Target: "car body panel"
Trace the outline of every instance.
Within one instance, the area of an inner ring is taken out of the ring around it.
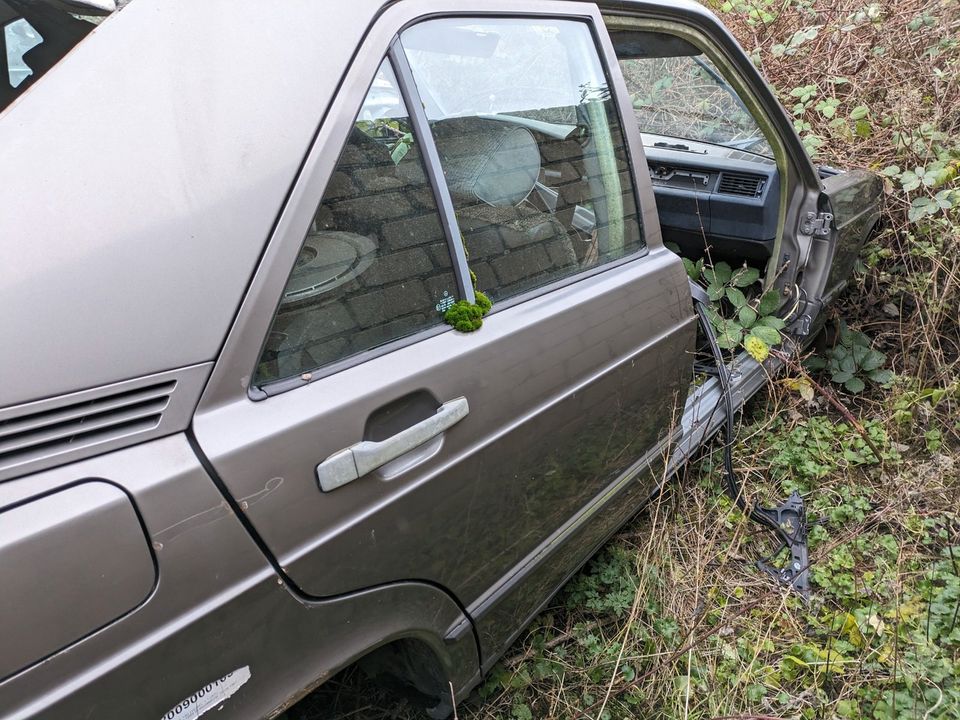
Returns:
[[[9,259],[0,268],[0,335],[21,351],[0,353],[1,407],[213,359],[221,345],[274,222],[329,101],[379,3],[362,0],[343,5],[294,0],[265,11],[257,0],[137,0],[105,21],[0,116],[0,180],[10,202],[0,217],[0,254]],[[265,37],[280,37],[266,62],[262,48]],[[290,82],[282,70],[312,77],[311,82]]]
[[[823,184],[834,218],[834,228],[836,235],[833,254],[825,266],[830,269],[820,301],[828,305],[847,284],[861,249],[879,221],[883,192],[882,180],[875,174],[862,170],[850,170],[845,172],[825,178]]]
[[[646,230],[650,251],[513,299],[487,317],[482,331],[468,336],[446,328],[384,355],[362,358],[343,370],[298,382],[301,386],[256,402],[238,391],[256,360],[262,335],[255,313],[276,307],[277,297],[259,300],[242,332],[236,329],[224,353],[245,352],[248,359],[225,381],[235,397],[218,407],[217,376],[202,401],[194,425],[199,446],[234,498],[275,486],[268,499],[245,512],[255,530],[296,585],[307,595],[321,597],[405,578],[426,580],[447,588],[464,604],[475,601],[573,516],[581,512],[639,457],[647,454],[667,431],[690,375],[683,358],[693,342],[693,326],[688,310],[686,277],[678,258],[661,247],[654,225]],[[403,471],[376,472],[328,494],[319,492],[314,469],[322,460],[367,437],[371,424],[385,408],[411,413],[406,426],[420,419],[414,406],[418,394],[435,406],[460,396],[469,400],[470,414],[420,453],[409,453]],[[349,85],[367,87],[387,43],[399,29],[422,15],[460,9],[433,2],[406,4],[380,18],[361,51],[371,69],[365,83],[348,80]],[[298,250],[320,196],[315,189],[312,201],[302,201],[308,213],[274,237],[268,255],[277,243]],[[600,20],[589,4],[533,2],[526,13]],[[328,119],[333,127],[352,125],[358,103],[332,109]],[[315,173],[331,172],[307,163],[302,184],[322,190]],[[277,264],[263,285],[285,281],[291,266]],[[503,12],[514,5],[478,2],[471,12]],[[653,204],[646,175],[639,205],[647,211]],[[630,128],[630,152],[642,154],[638,133]],[[497,525],[516,529],[507,535],[489,532]],[[486,558],[480,567],[465,562],[472,555]],[[258,277],[247,303],[257,297]]]
[[[48,720],[161,718],[186,698],[230,673],[247,667],[251,677],[224,706],[231,718],[265,718],[300,693],[377,646],[401,637],[414,638],[432,649],[457,691],[475,681],[479,663],[472,633],[459,644],[442,641],[449,628],[465,620],[460,608],[442,591],[424,584],[406,583],[374,589],[322,603],[304,602],[282,582],[196,459],[186,436],[179,434],[1,484],[0,505],[5,506],[66,487],[89,478],[104,478],[121,485],[135,501],[156,558],[160,581],[144,604],[120,619],[0,683],[0,719],[41,718]],[[76,611],[83,614],[103,601],[86,599]]]
[[[0,633],[8,650],[0,660],[0,678],[7,677],[39,659],[55,652],[132,610],[147,598],[157,581],[153,555],[130,499],[119,487],[97,480],[91,480],[41,496],[32,498],[0,510],[0,587],[5,588],[0,603]]]

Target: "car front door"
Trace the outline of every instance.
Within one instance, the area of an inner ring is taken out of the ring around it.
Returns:
[[[435,2],[396,5],[378,19],[334,100],[278,225],[195,417],[194,440],[247,524],[291,584],[308,597],[325,597],[401,580],[424,580],[447,589],[475,616],[496,605],[489,599],[516,581],[562,529],[585,519],[614,484],[657,463],[689,381],[694,330],[683,265],[660,242],[649,178],[632,174],[631,165],[645,167],[637,129],[623,125],[622,81],[595,6],[575,3],[477,3],[470,17]],[[458,332],[442,321],[451,304],[475,299],[479,290],[491,297],[493,308],[475,332]],[[565,562],[580,563],[588,547]]]

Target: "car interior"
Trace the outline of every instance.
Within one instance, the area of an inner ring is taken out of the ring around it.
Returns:
[[[779,217],[780,177],[772,150],[744,103],[699,48],[679,37],[665,33],[639,30],[612,30],[611,36],[642,135],[664,241],[675,245],[683,256],[696,260],[709,252],[712,261],[725,260],[737,266],[745,262],[761,268],[773,254]]]

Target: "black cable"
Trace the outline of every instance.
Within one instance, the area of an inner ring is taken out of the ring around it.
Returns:
[[[732,452],[734,437],[734,406],[728,370],[707,312],[708,299],[700,287],[691,284],[695,310],[715,361],[725,407],[724,440],[723,458],[724,476],[727,493],[746,516],[772,530],[786,546],[791,544],[797,539],[784,530],[770,512],[756,506],[748,506],[733,467]]]

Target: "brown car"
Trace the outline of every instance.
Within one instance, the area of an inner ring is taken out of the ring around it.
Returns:
[[[432,717],[446,717],[565,581],[779,366],[773,354],[760,366],[742,347],[808,343],[878,218],[879,182],[868,173],[814,167],[782,108],[739,46],[709,10],[685,1],[429,0],[286,0],[133,0],[118,10],[112,0],[0,0],[0,187],[0,379],[0,719],[139,720],[273,717],[338,670],[370,658],[428,698]],[[702,337],[728,350],[704,381],[692,385],[698,325],[688,270],[711,295]],[[723,319],[724,302],[762,312]]]

